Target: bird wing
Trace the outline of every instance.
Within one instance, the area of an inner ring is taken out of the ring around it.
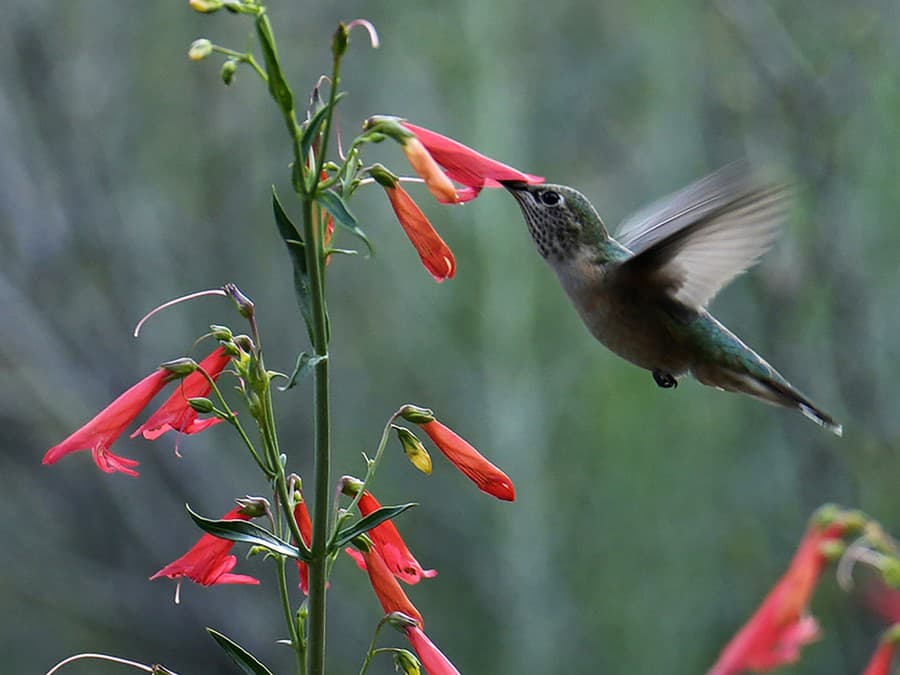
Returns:
[[[705,307],[721,288],[757,261],[772,243],[788,209],[790,192],[784,185],[763,184],[753,178],[745,163],[734,163],[663,199],[625,221],[621,228],[620,242],[634,254],[621,264],[617,272],[621,280],[649,284],[688,307],[697,309]]]

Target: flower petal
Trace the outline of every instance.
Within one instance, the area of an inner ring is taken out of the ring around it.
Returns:
[[[416,584],[423,578],[431,578],[437,575],[437,570],[425,570],[411,553],[393,521],[387,520],[368,532],[368,536],[372,539],[385,563],[392,573],[407,584]],[[367,490],[362,496],[358,504],[361,514],[365,517],[381,508],[381,503]]]
[[[419,627],[407,627],[405,632],[411,644],[429,675],[460,675],[459,672],[446,656],[442,653]]]
[[[386,187],[385,190],[397,217],[409,239],[417,251],[424,266],[438,282],[454,277],[456,272],[456,263],[454,255],[415,202],[405,190],[397,184],[393,187]]]

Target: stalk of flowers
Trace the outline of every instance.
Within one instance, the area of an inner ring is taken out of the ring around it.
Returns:
[[[230,358],[220,346],[199,365],[187,358],[165,364],[127,390],[80,428],[60,443],[49,449],[43,459],[43,464],[54,464],[64,457],[74,452],[89,449],[97,466],[106,473],[120,472],[135,477],[139,475],[135,469],[139,461],[113,454],[110,448],[169,382],[184,377],[183,388],[172,395],[133,436],[139,433],[152,440],[172,429],[186,434],[198,433],[217,423],[217,418],[198,420],[197,413],[188,400],[195,395],[204,396],[209,393],[210,381],[197,368],[203,368],[212,380],[217,378],[228,363]]]
[[[815,515],[786,572],[769,593],[757,610],[726,646],[707,675],[735,675],[750,671],[767,671],[798,660],[802,647],[818,639],[820,631],[817,621],[809,612],[809,604],[818,581],[829,559],[825,551],[829,544],[841,541],[844,536],[861,527],[858,514],[834,511],[833,507],[825,507]]]
[[[494,188],[503,187],[499,181],[518,181],[530,183],[544,183],[544,177],[527,174],[507,165],[492,159],[452,139],[397,117],[379,115],[370,117],[363,126],[366,131],[378,133],[393,139],[400,144],[411,165],[438,201],[444,203],[462,203],[476,198],[484,187]],[[451,179],[467,187],[460,190],[454,189]]]

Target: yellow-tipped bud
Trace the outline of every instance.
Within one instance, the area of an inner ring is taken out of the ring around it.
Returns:
[[[212,44],[207,38],[202,38],[194,41],[191,45],[188,52],[188,56],[190,60],[197,61],[203,60],[213,53],[213,48]]]
[[[410,431],[403,427],[392,425],[396,432],[403,448],[403,450],[410,462],[419,470],[427,475],[432,474],[432,461],[429,454],[419,439]]]
[[[223,4],[220,0],[190,0],[189,3],[191,8],[196,11],[202,13],[211,13],[217,11],[222,8]]]
[[[397,649],[394,654],[395,669],[405,675],[422,675],[421,666],[418,659],[410,651],[403,649]]]

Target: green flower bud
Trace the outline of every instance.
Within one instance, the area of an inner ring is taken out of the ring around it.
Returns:
[[[416,406],[411,404],[407,404],[400,408],[397,415],[407,421],[416,424],[423,424],[436,420],[432,410]]]
[[[840,559],[846,551],[846,545],[841,541],[832,540],[822,543],[819,549],[822,555],[829,561],[835,561]]]
[[[270,509],[270,503],[265,497],[254,497],[249,496],[234,500],[241,508],[242,513],[255,518],[265,515]]]
[[[191,374],[198,369],[198,365],[192,358],[184,357],[163,363],[159,366],[180,378]]]
[[[881,570],[882,577],[885,583],[893,588],[900,588],[900,561],[894,558],[888,558],[882,563]]]
[[[342,494],[352,497],[357,495],[359,491],[363,488],[364,483],[359,479],[345,474],[339,481],[339,488]]]
[[[241,315],[245,318],[250,318],[254,313],[254,304],[251,299],[244,294],[234,283],[229,283],[222,286],[225,293],[233,300]]]
[[[405,675],[421,675],[421,666],[419,661],[416,656],[406,649],[397,649],[394,653],[394,657],[395,669]]]
[[[195,61],[199,61],[204,59],[213,53],[213,47],[211,42],[208,39],[202,38],[194,41],[189,48],[188,55],[189,59]]]
[[[221,68],[220,75],[225,85],[230,85],[233,83],[238,65],[237,61],[233,59],[230,59],[225,61]]]
[[[187,402],[190,407],[197,412],[203,414],[214,412],[214,405],[210,399],[202,397],[187,398]]]
[[[369,175],[381,186],[387,188],[393,188],[397,186],[399,182],[399,178],[382,165],[379,163],[370,167],[368,171]]]
[[[419,439],[410,431],[403,427],[392,425],[400,441],[404,452],[412,464],[420,471],[429,476],[432,472],[432,461],[429,454]]]
[[[223,6],[221,0],[189,0],[190,7],[196,11],[202,13],[211,13],[219,10]]]
[[[339,23],[338,27],[333,36],[332,41],[332,52],[335,59],[342,57],[346,50],[349,43],[349,33],[345,24]]]

